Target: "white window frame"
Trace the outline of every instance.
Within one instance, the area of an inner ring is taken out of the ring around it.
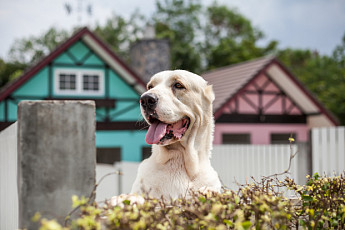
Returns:
[[[75,69],[56,69],[54,72],[54,91],[55,95],[71,95],[90,96],[103,96],[104,94],[104,71],[100,70]],[[60,89],[60,83],[59,78],[60,74],[72,74],[76,75],[76,89],[74,90],[69,89],[65,90]],[[99,77],[99,88],[97,91],[91,90],[84,90],[83,87],[83,75],[98,75]]]

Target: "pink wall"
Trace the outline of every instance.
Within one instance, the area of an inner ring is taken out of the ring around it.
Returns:
[[[222,134],[230,134],[232,133],[236,134],[251,133],[251,144],[270,144],[270,133],[296,133],[298,142],[304,142],[308,141],[308,136],[309,130],[306,124],[301,124],[221,124],[219,123],[215,125],[214,144],[222,144]]]

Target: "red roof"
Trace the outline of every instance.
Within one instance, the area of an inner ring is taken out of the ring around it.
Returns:
[[[269,69],[272,65],[276,65],[285,73],[284,76],[288,78],[294,85],[298,89],[303,92],[303,93],[310,103],[317,107],[319,112],[324,114],[334,125],[339,125],[339,121],[330,111],[326,109],[318,99],[295,77],[273,56],[267,56],[261,58],[213,70],[202,74],[202,76],[208,83],[212,85],[215,93],[214,110],[216,120],[221,115],[228,104],[235,96],[241,93],[243,89],[247,86],[257,77]]]
[[[20,77],[4,86],[0,91],[0,101],[4,100],[7,97],[12,93],[19,87],[43,68],[51,62],[57,57],[65,51],[72,45],[79,40],[86,36],[90,37],[93,41],[98,46],[118,64],[127,74],[133,78],[136,84],[140,85],[145,89],[145,84],[138,75],[121,60],[105,43],[87,28],[85,27],[80,30],[60,45],[53,51],[47,56],[40,61],[35,65],[29,69]]]

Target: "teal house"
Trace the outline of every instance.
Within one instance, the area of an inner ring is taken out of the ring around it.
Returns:
[[[23,75],[0,90],[0,131],[4,129],[17,120],[17,104],[23,100],[94,100],[96,104],[96,135],[97,157],[98,163],[107,163],[112,164],[116,161],[140,161],[149,154],[149,147],[145,142],[146,129],[139,109],[139,97],[145,90],[145,84],[137,74],[130,68],[94,34],[88,28],[83,28],[58,47],[46,57],[27,71]]]

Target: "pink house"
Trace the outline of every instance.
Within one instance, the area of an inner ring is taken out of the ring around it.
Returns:
[[[202,75],[214,88],[216,98],[214,104],[214,114],[216,122],[214,137],[214,144],[280,144],[284,143],[289,144],[288,139],[292,134],[297,142],[307,142],[309,138],[309,130],[314,127],[333,126],[337,126],[339,123],[336,117],[328,110],[273,56],[269,56],[258,59],[222,68],[207,72]]]

